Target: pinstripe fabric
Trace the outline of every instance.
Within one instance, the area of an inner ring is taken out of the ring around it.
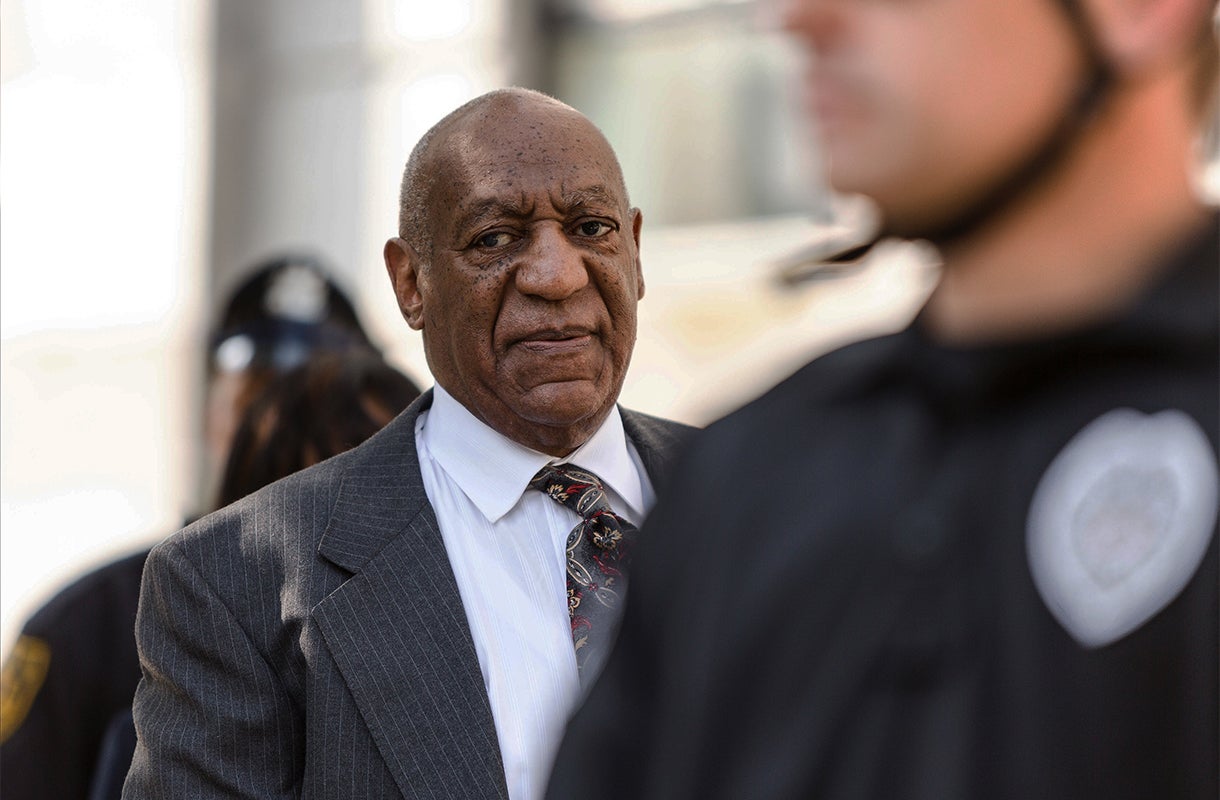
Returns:
[[[424,493],[414,445],[414,422],[432,400],[428,392],[381,432],[356,449],[275,484],[186,528],[154,548],[146,567],[136,630],[144,676],[133,705],[139,741],[124,798],[506,798],[504,776],[490,710],[471,637],[435,518]],[[655,484],[687,431],[683,426],[624,411],[624,424]]]

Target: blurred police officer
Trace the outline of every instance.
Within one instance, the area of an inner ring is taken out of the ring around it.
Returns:
[[[793,0],[788,27],[816,55],[806,82],[836,188],[873,198],[891,235],[932,240],[943,255],[943,279],[909,330],[830,353],[706,433],[649,521],[641,555],[617,648],[559,751],[552,798],[1217,798],[1217,442],[1220,347],[1218,218],[1192,190],[1192,148],[1216,94],[1215,0],[918,0]]]
[[[4,663],[0,713],[0,793],[5,799],[86,798],[104,735],[113,718],[129,710],[140,673],[133,631],[145,550],[93,571],[62,591],[31,617]],[[211,472],[219,473],[243,409],[274,377],[294,369],[316,353],[372,350],[350,302],[315,258],[287,255],[259,265],[235,290],[223,310],[209,344],[207,417],[205,423]]]

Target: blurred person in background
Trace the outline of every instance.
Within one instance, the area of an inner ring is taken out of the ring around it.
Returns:
[[[279,479],[348,450],[376,433],[420,395],[420,390],[409,378],[389,365],[371,347],[344,351],[324,350],[310,356],[302,365],[268,377],[261,391],[249,403],[235,431],[223,471],[218,506],[224,507]],[[90,800],[118,800],[137,740],[129,708],[111,723],[102,749],[103,753],[92,782]]]
[[[232,437],[250,402],[271,381],[301,365],[318,353],[376,350],[360,322],[352,302],[331,278],[329,270],[318,260],[308,256],[282,256],[260,264],[231,294],[209,344],[208,384],[205,429],[208,463],[205,473],[215,482],[227,462]],[[216,497],[217,487],[209,486],[208,497]],[[212,509],[227,504],[222,497]]]
[[[420,332],[436,386],[365,444],[204,518],[153,549],[146,566],[137,629],[143,674],[133,707],[139,743],[124,790],[125,798],[506,798],[530,800],[541,795],[563,722],[610,643],[637,526],[688,428],[616,405],[636,336],[637,304],[645,290],[639,253],[641,213],[630,206],[618,160],[601,132],[576,110],[537,92],[511,88],[480,96],[443,118],[415,145],[403,173],[398,236],[384,245],[386,267],[404,319]]]
[[[792,0],[787,27],[815,56],[806,81],[835,188],[874,199],[888,235],[932,241],[943,258],[943,277],[909,330],[827,354],[697,439],[647,524],[619,637],[605,670],[572,723],[557,758],[550,798],[775,798],[1070,798],[1214,800],[1218,795],[1218,657],[1217,443],[1220,420],[1220,224],[1191,179],[1194,148],[1216,99],[1216,0],[1008,0],[1002,4],[969,0]]]
[[[364,349],[347,352],[323,351],[310,358],[303,365],[274,378],[249,405],[232,440],[229,457],[222,473],[218,507],[227,506],[276,480],[355,447],[383,427],[422,393],[408,377],[386,364],[374,350]]]
[[[146,550],[94,570],[62,591],[31,617],[4,663],[0,711],[0,794],[7,800],[26,798],[86,798],[104,735],[114,716],[127,714],[140,674],[133,629]],[[259,264],[230,296],[209,340],[207,415],[205,420],[211,496],[237,423],[251,399],[273,379],[321,352],[365,352],[373,349],[351,303],[316,259],[308,256],[284,256]]]

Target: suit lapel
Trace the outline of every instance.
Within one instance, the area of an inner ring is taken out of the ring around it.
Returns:
[[[432,402],[429,392],[352,455],[328,529],[318,548],[321,555],[354,575],[316,607],[312,614],[380,751],[405,798],[508,798],[500,751],[477,656],[436,518],[424,491],[414,440],[415,419]]]
[[[319,555],[353,575],[313,609],[313,617],[389,770],[405,798],[507,798],[503,763],[480,666],[443,539],[423,486],[414,439],[416,418],[432,403],[429,391],[383,430],[353,452],[326,532],[319,545]],[[687,427],[622,409],[625,431],[635,444],[654,487],[663,480]]]

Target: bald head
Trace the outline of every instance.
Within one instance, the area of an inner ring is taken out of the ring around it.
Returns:
[[[484,138],[522,137],[522,146],[529,144],[525,137],[545,138],[551,126],[584,128],[591,146],[603,158],[608,154],[609,167],[615,186],[626,203],[627,193],[620,166],[603,134],[579,111],[543,93],[518,87],[493,90],[471,100],[443,118],[425,133],[414,147],[407,161],[402,178],[399,201],[399,236],[425,258],[431,253],[434,239],[429,211],[435,201],[435,187],[444,184],[456,169],[460,168],[464,153]]]

